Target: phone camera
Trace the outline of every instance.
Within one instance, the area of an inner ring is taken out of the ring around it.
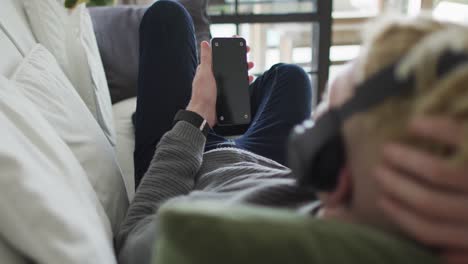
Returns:
[[[217,42],[215,42],[215,46],[218,47],[219,45],[219,43]]]
[[[244,46],[244,43],[242,42],[240,42],[240,46]]]

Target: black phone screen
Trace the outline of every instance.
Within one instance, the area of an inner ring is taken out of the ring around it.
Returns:
[[[215,38],[210,42],[212,43],[213,71],[216,80],[218,93],[217,104],[217,122],[219,127],[226,126],[244,126],[250,124],[251,120],[251,115],[250,100],[246,43],[245,39],[239,38]]]

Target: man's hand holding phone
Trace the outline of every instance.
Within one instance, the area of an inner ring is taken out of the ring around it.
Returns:
[[[216,125],[217,119],[216,112],[217,90],[216,81],[213,74],[212,65],[212,50],[210,44],[204,40],[200,46],[200,64],[197,69],[195,77],[192,86],[192,96],[189,105],[187,106],[187,110],[192,111],[202,116],[212,128]],[[253,62],[249,62],[248,65],[249,70],[253,68],[254,66]],[[253,82],[253,76],[249,76],[249,81]],[[250,51],[249,46],[246,51]]]
[[[189,104],[187,110],[194,112],[202,116],[212,128],[216,123],[216,107],[217,91],[216,82],[212,70],[212,56],[210,44],[204,40],[200,46],[200,64],[197,68],[195,77],[192,86],[192,96]]]

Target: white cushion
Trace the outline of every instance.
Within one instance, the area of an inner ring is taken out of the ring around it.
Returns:
[[[115,145],[115,131],[113,123],[111,99],[106,78],[94,33],[92,22],[89,13],[84,4],[82,4],[70,11],[66,9],[58,0],[24,0],[25,8],[33,31],[38,41],[46,47],[55,57],[82,99],[86,104],[108,138],[112,145]]]
[[[15,45],[11,40],[7,34],[0,30],[0,53],[2,57],[0,61],[0,74],[8,77],[11,76],[14,71],[23,58],[22,55]]]
[[[134,128],[131,118],[136,108],[136,98],[130,98],[113,105],[114,119],[117,135],[117,143],[116,150],[118,161],[121,167],[123,175],[127,184],[127,190],[130,200],[132,200],[135,192],[134,173],[134,161],[133,154],[135,145]]]
[[[13,248],[9,245],[3,240],[0,240],[0,263],[17,264],[25,264],[29,263],[17,250]]]
[[[0,0],[0,53],[2,57],[0,61],[0,74],[10,77],[14,70],[22,59],[23,55],[32,48],[36,42],[32,32],[30,29],[23,7],[22,1],[14,0]]]
[[[25,55],[36,43],[36,41],[30,27],[24,10],[23,5],[21,0],[0,0],[0,30],[7,35],[12,43],[21,54]],[[1,48],[2,56],[5,51]],[[2,64],[3,59],[0,64]]]
[[[117,263],[113,251],[112,234],[105,214],[81,166],[67,146],[40,113],[9,81],[0,76],[0,122],[2,129],[0,140],[0,165],[2,172],[0,179],[0,236],[23,255],[37,263],[69,263]]]
[[[108,216],[112,224],[113,232],[117,232],[121,222],[125,216],[128,205],[128,198],[121,172],[116,159],[114,150],[108,141],[97,123],[58,65],[56,59],[40,43],[31,51],[17,69],[12,78],[18,90],[22,92],[32,103],[50,124],[61,138],[68,146],[86,172],[87,176]]]

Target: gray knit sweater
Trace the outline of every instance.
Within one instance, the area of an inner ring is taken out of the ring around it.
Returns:
[[[120,263],[137,263],[142,264],[150,262],[158,232],[157,228],[158,210],[162,205],[170,200],[180,199],[189,200],[207,199],[230,203],[248,203],[265,206],[287,208],[308,214],[314,207],[314,194],[297,187],[289,169],[269,159],[235,148],[226,148],[218,149],[204,153],[205,138],[199,130],[187,122],[178,122],[173,129],[165,134],[157,146],[153,160],[140,185],[131,204],[125,221],[117,237],[117,247]]]

